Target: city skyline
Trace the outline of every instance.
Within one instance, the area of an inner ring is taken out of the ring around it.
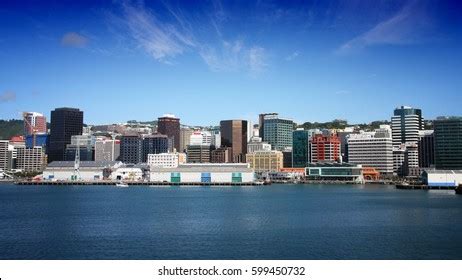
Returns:
[[[85,122],[91,124],[119,123],[132,119],[144,121],[153,120],[165,113],[173,113],[181,118],[183,123],[191,125],[213,125],[224,119],[247,119],[255,123],[259,113],[278,111],[282,117],[291,117],[296,123],[345,119],[352,123],[362,123],[377,120],[389,120],[392,108],[407,105],[424,110],[426,120],[442,115],[460,115],[462,81],[458,77],[462,67],[461,29],[462,9],[457,1],[362,1],[240,2],[207,1],[196,4],[181,1],[167,2],[54,2],[44,4],[30,1],[3,1],[0,7],[0,59],[3,65],[0,69],[0,119],[18,119],[23,111],[43,112],[49,121],[51,110],[58,107],[76,107],[86,112]]]

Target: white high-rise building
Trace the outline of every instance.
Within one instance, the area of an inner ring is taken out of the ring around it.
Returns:
[[[400,108],[395,108],[394,115],[391,119],[392,123],[392,131],[394,151],[394,171],[397,176],[419,176],[419,153],[418,144],[420,137],[420,131],[424,129],[424,120],[422,116],[422,111],[423,110],[405,106],[401,106]]]
[[[95,161],[117,161],[120,155],[120,140],[97,140],[95,143]]]
[[[211,131],[212,136],[212,140],[211,145],[215,147],[217,149],[221,147],[221,133],[218,129],[217,131]]]
[[[394,110],[394,116],[391,118],[392,124],[393,146],[398,146],[407,143],[418,143],[419,139],[419,131],[424,129],[424,121],[422,115],[422,110],[409,107],[403,106]]]
[[[383,175],[393,175],[393,145],[391,135],[391,130],[389,126],[382,126],[374,132],[356,134],[351,134],[347,136],[348,146],[348,151],[349,163],[357,164],[366,167],[373,167]]]
[[[10,160],[9,145],[9,141],[5,140],[0,140],[0,171],[5,171],[10,169]]]

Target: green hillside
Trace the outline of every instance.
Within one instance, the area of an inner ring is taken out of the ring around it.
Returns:
[[[14,136],[18,135],[22,135],[24,132],[23,120],[0,120],[0,139],[7,140]]]

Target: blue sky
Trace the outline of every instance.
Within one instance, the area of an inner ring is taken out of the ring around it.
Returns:
[[[462,115],[462,4],[458,1],[351,0],[347,1],[142,1],[4,1],[0,3],[0,119],[19,118],[19,112],[27,110],[48,113],[54,108],[62,106],[77,107],[85,111],[85,122],[95,124],[122,122],[130,119],[151,120],[166,113],[177,114],[185,124],[198,125],[217,124],[221,119],[242,118],[254,120],[260,112],[277,112],[296,121],[326,121],[338,118],[346,119],[353,123],[389,119],[395,106],[408,105],[422,108],[426,119],[442,115]]]

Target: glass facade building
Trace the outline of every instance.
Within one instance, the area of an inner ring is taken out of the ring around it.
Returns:
[[[51,112],[51,123],[49,141],[49,145],[47,150],[48,154],[48,162],[57,161],[61,161],[65,160],[65,153],[67,145],[71,143],[71,137],[75,135],[81,135],[83,128],[83,112],[78,109],[70,108],[57,108]]]
[[[221,148],[231,148],[233,157],[232,162],[238,163],[245,162],[245,155],[247,154],[248,122],[244,120],[226,120],[220,122],[221,144]]]
[[[429,168],[434,166],[435,162],[434,138],[434,131],[424,130],[419,132],[419,138],[418,146],[419,162],[419,167],[422,168]]]
[[[293,145],[292,154],[293,160],[292,167],[297,168],[303,168],[307,167],[310,161],[309,147],[310,145],[309,141],[310,135],[308,131],[304,130],[297,130],[293,132]]]
[[[462,117],[454,117],[450,118],[439,118],[434,123],[434,134],[435,156],[435,161],[436,169],[451,170],[462,170]]]
[[[279,117],[273,117],[267,116],[264,121],[264,130],[263,141],[264,141],[272,145],[272,148],[279,151],[282,151],[287,148],[291,148],[293,144],[293,133],[295,125],[292,120],[277,118]]]

